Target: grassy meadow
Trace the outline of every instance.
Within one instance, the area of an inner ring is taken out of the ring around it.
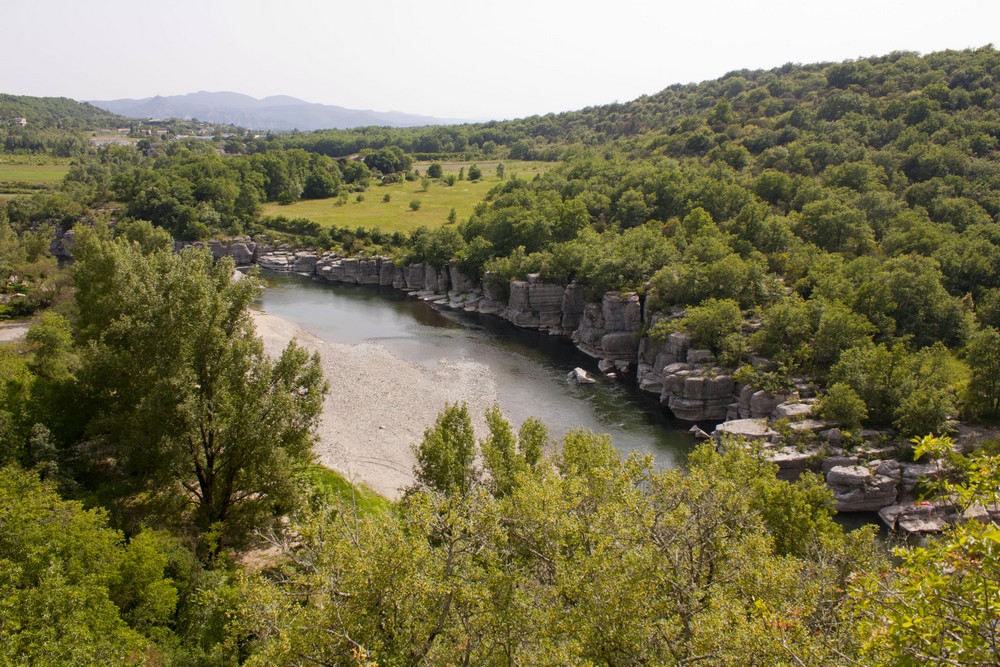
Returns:
[[[14,155],[16,156],[0,156],[0,194],[14,195],[21,194],[28,194],[59,184],[69,171],[71,159],[67,158],[54,158]]]
[[[363,194],[363,201],[357,202],[357,194],[351,193],[346,204],[340,204],[336,198],[320,200],[303,200],[290,205],[266,204],[263,211],[264,215],[292,218],[306,218],[325,226],[378,229],[387,232],[409,232],[422,226],[433,228],[446,224],[450,210],[454,207],[458,222],[468,219],[476,204],[501,181],[496,174],[497,161],[476,161],[484,176],[479,181],[473,182],[466,179],[449,186],[441,179],[432,179],[428,190],[424,191],[419,180],[389,185],[373,185]],[[554,167],[557,163],[516,161],[503,161],[506,179],[514,175],[529,179]],[[442,163],[444,175],[457,174],[463,167],[467,174],[472,162]],[[415,163],[414,168],[424,174],[430,163]],[[409,208],[411,200],[420,200],[420,210],[414,211]],[[390,202],[383,201],[386,194],[390,196]]]

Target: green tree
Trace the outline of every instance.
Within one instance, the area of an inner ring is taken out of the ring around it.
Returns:
[[[474,461],[476,450],[475,438],[467,404],[448,404],[438,416],[434,426],[425,430],[423,439],[416,449],[417,465],[415,472],[418,482],[424,486],[445,493],[463,493],[468,490],[476,476]]]
[[[973,414],[991,419],[1000,418],[1000,332],[991,326],[987,326],[973,334],[965,350],[966,360],[971,369],[972,376],[969,385],[967,402]]]
[[[166,559],[154,548],[149,537],[137,536],[127,548],[120,533],[108,527],[106,514],[100,510],[86,510],[78,503],[61,499],[50,484],[43,483],[32,473],[8,466],[0,469],[0,567],[0,663],[15,665],[145,665],[153,647],[141,633],[165,627],[172,617],[178,599],[177,590],[164,575]]]
[[[482,178],[482,172],[478,165],[474,164],[469,167],[468,176],[469,180],[475,181]]]
[[[841,381],[832,385],[821,398],[816,407],[816,413],[824,419],[835,422],[845,429],[852,432],[859,429],[868,416],[867,408],[863,400],[851,386]]]
[[[163,518],[181,516],[203,533],[213,532],[226,544],[239,542],[276,512],[286,510],[294,500],[294,466],[311,459],[312,430],[319,414],[325,387],[319,360],[293,343],[274,361],[266,356],[247,309],[259,289],[254,278],[234,279],[233,262],[227,258],[215,263],[207,251],[190,248],[178,254],[163,249],[145,254],[122,241],[106,241],[87,233],[78,241],[74,271],[79,309],[78,334],[86,349],[80,376],[94,407],[90,424],[91,457],[107,450],[117,463],[120,481]]]
[[[441,163],[434,162],[429,165],[426,171],[427,177],[432,178],[441,178],[443,175],[443,169]]]

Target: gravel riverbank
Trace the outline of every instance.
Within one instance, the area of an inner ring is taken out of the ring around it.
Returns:
[[[498,399],[497,383],[486,365],[470,361],[441,361],[432,369],[401,359],[374,342],[351,345],[326,342],[290,321],[258,311],[252,311],[258,334],[263,339],[266,352],[275,357],[293,339],[309,350],[319,352],[330,390],[325,400],[315,450],[318,462],[343,474],[351,481],[364,483],[377,492],[395,500],[414,479],[412,470],[416,460],[412,450],[447,402],[467,401],[478,435],[485,432],[484,411]]]

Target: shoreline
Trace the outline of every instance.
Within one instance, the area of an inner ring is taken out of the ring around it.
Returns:
[[[250,310],[258,336],[263,339],[265,352],[275,359],[292,339],[310,352],[319,352],[325,377],[329,384],[317,430],[317,438],[313,448],[317,462],[342,474],[352,483],[361,483],[395,501],[415,480],[412,470],[417,461],[413,450],[447,402],[466,401],[478,436],[486,431],[484,411],[499,399],[496,381],[487,365],[471,361],[441,362],[432,370],[396,356],[377,343],[367,342],[355,345],[327,342],[294,323],[261,310]]]

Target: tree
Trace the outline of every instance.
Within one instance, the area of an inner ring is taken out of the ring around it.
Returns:
[[[409,204],[409,208],[413,211],[418,211],[421,207],[422,203],[420,199],[412,199]]]
[[[971,369],[972,375],[968,390],[969,394],[968,403],[972,413],[984,417],[995,419],[1000,416],[1000,332],[991,326],[987,326],[973,334],[965,351],[967,361]]]
[[[833,198],[807,203],[803,208],[797,231],[803,238],[812,242],[829,252],[839,252],[857,255],[867,253],[873,242],[873,234],[861,211],[841,203]]]
[[[426,173],[427,177],[432,178],[441,178],[443,174],[443,169],[441,163],[434,162],[427,167]]]
[[[469,167],[468,176],[469,180],[473,181],[478,180],[482,177],[482,172],[478,165],[474,164]]]
[[[851,386],[840,381],[831,386],[821,398],[816,408],[816,413],[823,418],[837,423],[844,429],[852,432],[859,429],[868,416],[865,404]]]
[[[408,156],[397,146],[387,146],[371,153],[364,158],[364,164],[371,169],[377,170],[383,174],[389,174],[408,171],[412,164],[412,158]]]
[[[457,219],[456,211],[454,207],[452,207],[449,212],[447,219],[447,224],[454,224]]]
[[[415,472],[418,482],[424,486],[445,493],[463,493],[469,488],[475,475],[473,464],[476,451],[475,438],[467,404],[448,404],[438,416],[434,426],[425,430],[423,439],[416,449],[417,465]]]
[[[426,176],[421,179],[421,187],[422,191],[426,192],[429,188],[431,183],[431,180],[427,177]]]
[[[295,495],[292,477],[296,465],[311,460],[312,433],[326,388],[318,355],[311,356],[292,342],[275,361],[266,356],[247,310],[258,290],[255,278],[234,279],[234,266],[229,257],[215,263],[207,251],[191,248],[176,254],[166,249],[145,253],[122,240],[109,241],[84,233],[77,245],[74,273],[77,285],[78,335],[86,350],[80,375],[93,409],[89,427],[89,457],[98,462],[111,455],[122,484],[129,483],[135,499],[145,499],[154,517],[180,517],[203,534],[211,532],[221,541],[215,547],[243,540],[250,530],[291,505]]]
[[[108,527],[106,514],[100,510],[86,510],[77,502],[62,500],[50,484],[40,482],[36,475],[10,466],[0,469],[0,569],[0,663],[15,665],[116,665],[147,664],[149,641],[139,633],[165,627],[171,620],[178,598],[177,590],[164,575],[166,559],[155,547],[151,535],[143,534],[133,539],[127,548],[120,533]]]
[[[496,174],[498,179],[503,180],[505,173],[505,168],[503,163],[498,163],[496,167]]]

